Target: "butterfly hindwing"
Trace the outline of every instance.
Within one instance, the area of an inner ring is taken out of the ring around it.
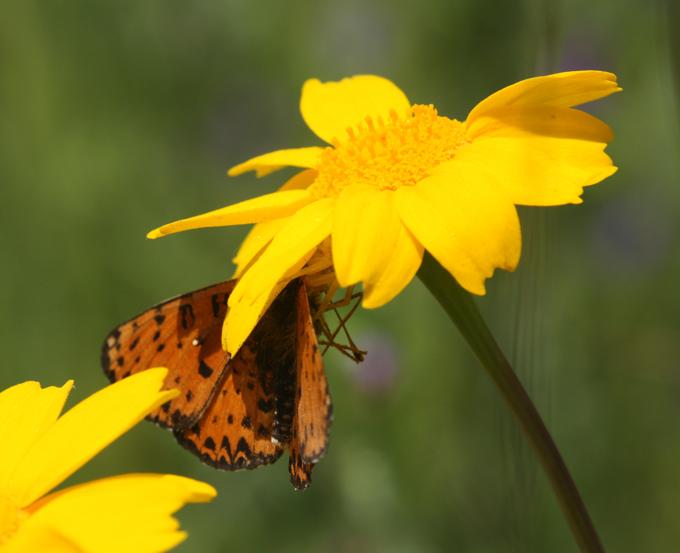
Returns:
[[[228,281],[177,297],[157,305],[113,330],[106,339],[102,348],[102,367],[111,381],[116,381],[143,370],[157,366],[168,367],[165,388],[179,388],[181,394],[149,415],[150,419],[168,428],[183,429],[192,426],[203,414],[224,376],[228,357],[221,347],[221,328],[226,312],[227,300],[236,282]]]
[[[295,348],[296,332],[295,299],[300,283],[296,281],[290,284],[279,294],[227,368],[225,379],[201,419],[190,428],[175,433],[178,441],[208,464],[225,470],[248,469],[274,462],[291,441],[295,404]]]
[[[175,431],[175,435],[179,443],[200,457],[202,461],[214,467],[226,470],[249,469],[276,461],[282,453],[281,446],[272,442],[275,412],[275,399],[273,391],[273,373],[265,368],[258,366],[256,353],[251,349],[253,344],[247,342],[230,362],[226,376],[214,398],[200,420],[190,428],[182,431]]]

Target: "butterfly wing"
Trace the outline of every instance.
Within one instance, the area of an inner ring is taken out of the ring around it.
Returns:
[[[189,429],[174,432],[178,442],[207,464],[225,470],[250,469],[276,461],[282,453],[281,445],[272,442],[275,414],[274,377],[273,372],[265,367],[258,366],[254,340],[247,341],[230,363],[224,381],[201,419]]]
[[[190,428],[175,433],[180,444],[194,453],[208,464],[225,470],[248,469],[274,462],[290,442],[295,412],[295,383],[296,297],[302,282],[296,280],[292,282],[279,294],[227,368],[225,380],[201,419]]]
[[[291,481],[296,488],[301,489],[308,487],[311,482],[311,474],[314,464],[322,458],[327,448],[329,431],[332,418],[332,405],[322,360],[310,311],[308,295],[303,283],[297,291],[296,304],[296,360],[297,370],[295,418],[293,425],[293,432],[290,448],[289,470]]]
[[[150,414],[149,418],[160,425],[178,430],[191,427],[200,419],[223,380],[229,356],[221,349],[221,328],[226,312],[228,298],[236,282],[232,280],[191,292],[164,302],[150,309],[114,329],[107,337],[102,347],[101,361],[104,371],[111,381],[116,381],[135,373],[156,366],[167,367],[169,371],[165,381],[165,388],[178,388],[182,393]]]
[[[279,294],[236,356],[231,361],[221,347],[221,327],[226,313],[227,301],[236,281],[229,281],[192,292],[162,303],[114,329],[106,339],[102,349],[102,364],[105,372],[113,382],[154,366],[168,367],[165,388],[178,388],[182,393],[150,415],[150,419],[173,430],[178,442],[208,464],[226,470],[249,469],[276,461],[287,446],[290,450],[289,470],[294,487],[302,489],[310,485],[312,467],[326,451],[331,415],[331,404],[327,383],[311,317],[307,292],[302,279],[295,279]]]

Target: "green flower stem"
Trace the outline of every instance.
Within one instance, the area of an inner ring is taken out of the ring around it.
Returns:
[[[418,276],[439,302],[460,331],[500,391],[536,453],[548,477],[581,551],[585,553],[604,553],[604,549],[576,486],[557,448],[540,415],[493,336],[480,313],[471,295],[463,289],[435,259],[426,253]]]

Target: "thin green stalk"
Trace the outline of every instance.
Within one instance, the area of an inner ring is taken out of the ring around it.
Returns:
[[[556,445],[542,420],[540,415],[487,326],[470,294],[466,292],[436,260],[426,253],[419,274],[421,280],[439,302],[462,334],[500,391],[537,455],[548,477],[577,543],[583,553],[604,553],[604,549],[576,486]]]

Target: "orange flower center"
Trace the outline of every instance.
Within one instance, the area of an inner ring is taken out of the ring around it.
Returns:
[[[347,128],[348,138],[322,153],[316,182],[308,189],[318,197],[335,197],[346,185],[361,184],[375,186],[382,190],[393,190],[401,186],[410,186],[425,178],[435,166],[454,157],[456,150],[465,140],[463,123],[440,115],[432,105],[413,105],[409,117],[403,118],[392,112],[390,121],[376,120],[369,117],[355,128]]]

